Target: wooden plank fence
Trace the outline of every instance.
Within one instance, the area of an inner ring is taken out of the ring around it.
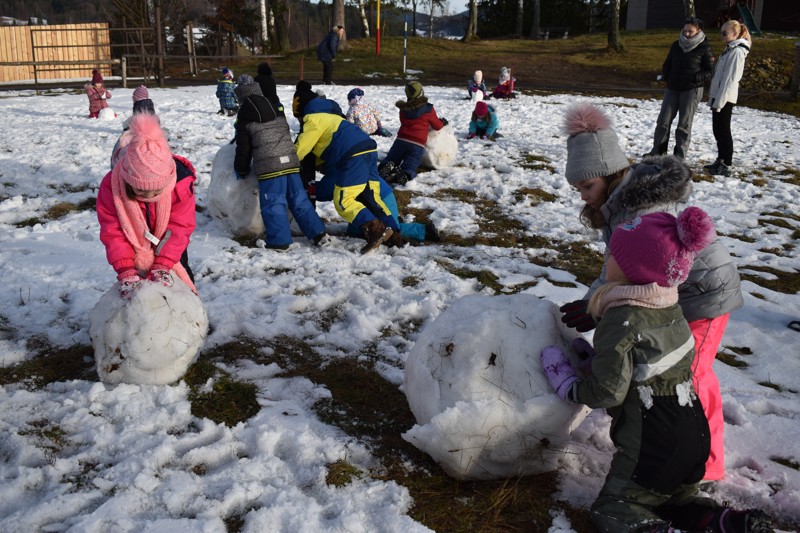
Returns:
[[[0,82],[11,82],[58,79],[90,79],[92,68],[98,68],[104,76],[111,75],[111,45],[108,23],[89,23],[45,26],[0,26]]]

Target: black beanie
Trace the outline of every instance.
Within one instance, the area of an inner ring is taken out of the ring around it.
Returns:
[[[272,70],[270,66],[267,62],[263,62],[258,65],[257,69],[257,73],[260,75],[272,76]]]

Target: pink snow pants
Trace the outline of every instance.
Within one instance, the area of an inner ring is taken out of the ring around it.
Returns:
[[[712,368],[720,344],[729,318],[729,313],[712,319],[700,319],[689,323],[695,342],[696,353],[694,362],[693,375],[694,386],[708,420],[711,444],[704,480],[718,480],[724,478],[724,444],[723,435],[724,425],[721,392],[719,381]]]

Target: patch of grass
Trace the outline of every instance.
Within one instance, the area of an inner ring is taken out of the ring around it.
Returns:
[[[758,384],[765,387],[770,388],[779,392],[783,391],[782,387],[774,383],[770,382],[758,382]]]
[[[420,282],[420,281],[419,277],[415,276],[405,276],[401,281],[401,285],[404,287],[412,287],[417,286]]]
[[[337,487],[341,487],[351,483],[355,479],[361,479],[364,475],[361,470],[346,461],[342,459],[336,461],[327,465],[328,471],[326,478],[326,484]]]
[[[768,274],[768,276],[761,276],[740,272],[740,276],[742,280],[749,281],[760,286],[776,292],[780,292],[786,294],[794,294],[800,291],[800,271],[789,272],[759,265],[753,265],[740,268]]]
[[[28,422],[27,426],[31,429],[27,429],[19,431],[19,435],[29,437],[32,441],[33,445],[42,450],[46,459],[50,464],[54,464],[56,459],[59,454],[69,443],[67,437],[67,433],[59,426],[51,423],[47,420],[41,419]]]
[[[259,412],[260,408],[257,399],[258,390],[255,384],[237,381],[228,373],[218,368],[211,369],[206,365],[210,364],[207,360],[205,364],[195,365],[191,368],[190,372],[196,369],[197,375],[191,376],[187,375],[187,382],[193,382],[189,396],[192,414],[200,418],[207,418],[215,422],[231,427],[252,417]],[[209,372],[213,373],[210,377],[213,381],[209,391],[204,390],[205,381],[201,384],[194,382],[198,377]]]
[[[0,368],[0,385],[18,383],[30,390],[40,389],[51,383],[74,380],[97,380],[97,375],[95,371],[92,347],[87,345],[77,345],[65,348],[52,348],[46,339],[30,339],[28,343],[29,348],[38,354],[32,358],[10,366]]]
[[[525,169],[534,171],[545,170],[555,174],[556,171],[550,159],[544,156],[533,154],[526,154],[520,162],[520,166]]]
[[[790,212],[773,211],[769,212],[765,212],[761,215],[768,216],[786,218],[794,220],[800,222],[800,216]]]
[[[43,224],[48,221],[57,220],[73,212],[92,210],[96,208],[96,198],[90,197],[77,204],[70,202],[59,202],[48,208],[42,217],[32,217],[16,223],[14,225],[19,228],[32,227],[38,224]]]
[[[692,181],[696,183],[699,182],[707,182],[712,183],[715,181],[713,176],[705,173],[694,173],[693,171],[691,178]]]
[[[752,350],[748,347],[740,347],[726,346],[722,351],[718,352],[716,358],[731,367],[743,368],[749,366],[747,362],[740,359],[736,356],[748,356],[753,354]]]
[[[554,202],[557,198],[557,196],[539,188],[521,188],[514,192],[515,199],[520,203],[524,198],[528,198],[531,202],[531,205],[535,206],[545,202]]]
[[[791,459],[787,458],[773,456],[769,458],[769,459],[776,463],[791,469],[796,470],[800,470],[800,463],[797,462]]]
[[[436,262],[445,270],[462,279],[474,279],[483,286],[491,289],[496,294],[501,294],[503,286],[498,283],[498,276],[487,270],[471,270],[467,268],[458,267],[446,260],[442,259],[436,259]]]
[[[759,225],[770,225],[786,229],[790,229],[792,230],[796,228],[793,225],[786,221],[780,218],[773,218],[771,219],[758,219]]]
[[[577,281],[585,285],[589,285],[595,280],[602,270],[603,260],[603,254],[590,248],[587,243],[577,242],[571,243],[556,243],[553,247],[558,253],[555,259],[551,261],[537,258],[534,262],[543,266],[547,266],[567,271],[575,275]]]
[[[749,243],[753,243],[756,242],[756,238],[748,237],[743,235],[735,234],[729,234],[719,233],[720,236],[724,236],[730,238],[736,239],[745,242]]]

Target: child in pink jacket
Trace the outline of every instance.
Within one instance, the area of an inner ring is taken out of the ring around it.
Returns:
[[[173,273],[194,290],[193,275],[188,266],[187,249],[191,235],[196,226],[193,184],[196,179],[195,169],[188,160],[172,154],[156,117],[148,114],[136,114],[131,122],[130,130],[131,140],[112,170],[102,179],[97,200],[97,214],[100,225],[100,238],[106,248],[107,259],[116,272],[121,297],[129,297],[145,279],[171,286]]]
[[[104,108],[108,107],[107,100],[112,97],[111,93],[104,88],[102,75],[97,69],[93,69],[91,82],[84,86],[89,102],[89,118],[98,118],[99,112]]]

